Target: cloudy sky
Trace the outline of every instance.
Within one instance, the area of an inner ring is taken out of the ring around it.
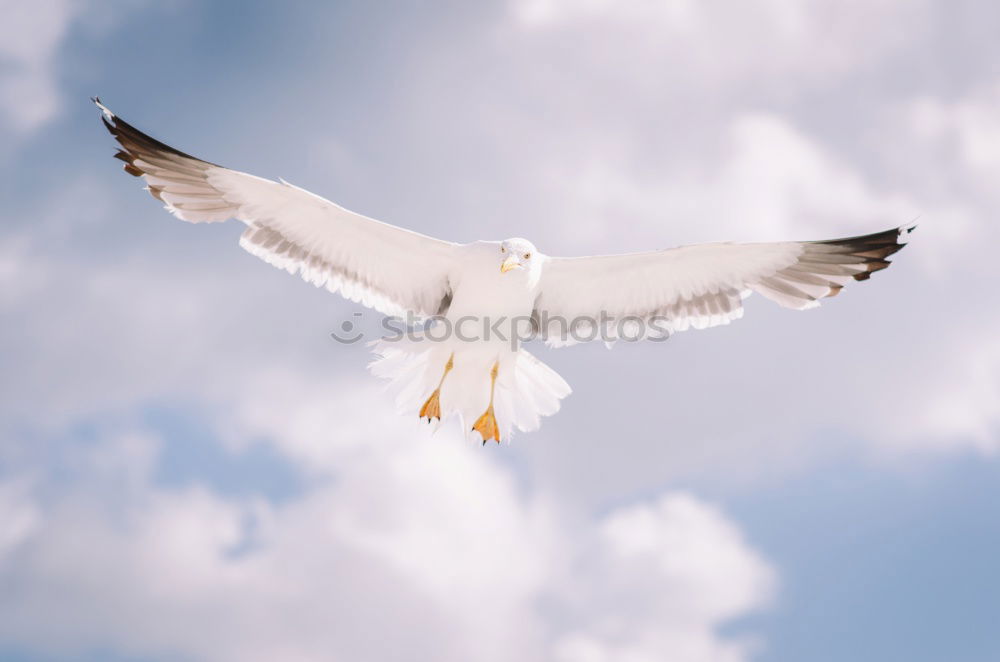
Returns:
[[[498,0],[494,2],[197,3],[192,0],[1,0],[0,5],[0,340],[0,659],[13,661],[387,661],[726,662],[998,660],[1000,595],[1000,298],[997,294],[1000,197],[1000,11],[994,2]],[[87,97],[96,94],[129,121],[186,151],[258,175],[284,178],[370,216],[457,241],[525,235],[549,255],[613,252],[713,240],[817,239],[871,232],[918,219],[919,227],[893,267],[809,313],[793,313],[754,296],[740,323],[647,344],[533,350],[575,387],[559,414],[501,447],[466,443],[456,430],[429,436],[414,417],[399,417],[367,369],[367,348],[334,344],[327,334],[359,308],[261,263],[238,247],[239,224],[189,225],[172,218],[109,158],[115,150]]]

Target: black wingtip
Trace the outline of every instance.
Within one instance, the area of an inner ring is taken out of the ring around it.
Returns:
[[[102,111],[103,117],[106,121],[113,121],[116,117],[114,113],[102,103],[99,97],[95,96],[91,97],[91,101]]]
[[[897,243],[902,247],[906,245],[909,240],[909,236],[917,226],[916,222],[907,225],[901,226],[897,229]]]

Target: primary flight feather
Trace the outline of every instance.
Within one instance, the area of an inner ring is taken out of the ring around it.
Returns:
[[[559,375],[520,346],[522,339],[538,336],[554,347],[590,340],[662,338],[677,331],[725,324],[743,315],[742,300],[754,291],[788,308],[805,309],[886,267],[911,227],[900,227],[868,235],[824,241],[697,245],[632,254],[570,258],[546,257],[524,238],[459,244],[422,235],[357,214],[296,186],[236,171],[190,156],[152,138],[122,120],[95,98],[106,127],[122,147],[116,154],[130,175],[145,178],[148,191],[179,219],[197,223],[237,219],[248,225],[239,242],[245,250],[280,268],[387,315],[436,320],[429,328],[378,342],[372,372],[393,382],[399,406],[433,422],[457,415],[463,427],[485,441],[506,439],[514,427],[525,431],[537,428],[541,417],[554,413],[571,389]]]

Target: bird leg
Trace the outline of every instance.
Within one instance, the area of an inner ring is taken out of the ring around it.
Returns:
[[[443,373],[437,387],[421,408],[419,414],[419,418],[427,418],[428,423],[431,423],[434,418],[440,420],[441,416],[440,401],[440,390],[445,378],[453,368],[454,364],[453,360],[454,354],[453,352],[445,365]]]
[[[487,440],[492,439],[499,443],[501,439],[499,427],[494,414],[494,397],[495,385],[499,368],[499,362],[495,361],[490,373],[491,381],[489,406],[486,411],[476,422],[471,430],[479,432],[483,440],[484,446]]]

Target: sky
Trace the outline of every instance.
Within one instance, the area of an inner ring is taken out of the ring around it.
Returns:
[[[571,662],[993,661],[1000,658],[1000,462],[1000,298],[997,294],[1000,197],[1000,7],[986,1],[718,1],[500,0],[493,2],[198,3],[191,0],[0,0],[0,394],[0,661],[111,661],[509,660]],[[738,324],[674,335],[668,342],[530,349],[564,376],[575,391],[538,431],[482,448],[448,427],[431,436],[414,416],[402,417],[367,369],[368,347],[333,343],[328,334],[360,308],[268,266],[238,248],[239,223],[192,225],[170,217],[111,157],[115,149],[88,97],[95,95],[138,128],[207,160],[304,187],[368,216],[454,241],[526,236],[548,255],[597,254],[723,240],[827,239],[919,223],[892,267],[806,313],[789,311],[752,296]]]

